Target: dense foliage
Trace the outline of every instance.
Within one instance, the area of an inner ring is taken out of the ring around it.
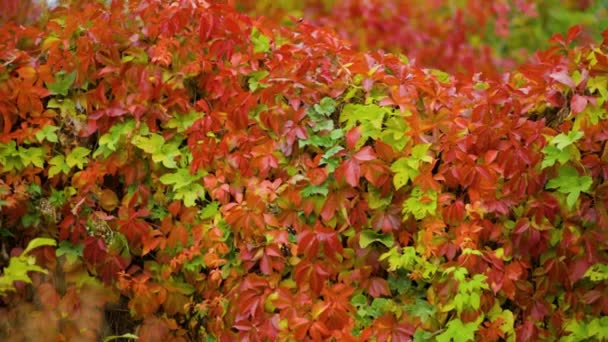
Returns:
[[[202,1],[113,0],[109,5],[82,0],[53,10],[30,26],[6,22],[0,29],[0,227],[4,270],[0,282],[0,340],[91,340],[119,334],[144,341],[251,340],[506,341],[607,339],[608,311],[608,117],[608,31],[600,45],[576,42],[582,31],[579,25],[551,38],[551,48],[536,53],[526,64],[501,75],[468,74],[459,78],[439,70],[422,68],[401,54],[359,51],[331,32],[302,20],[283,26],[238,12],[229,4]]]
[[[516,64],[527,60],[532,52],[544,48],[551,35],[578,24],[583,25],[583,31],[579,39],[586,41],[599,37],[602,29],[608,27],[608,2],[604,0],[538,0],[534,1],[514,0],[498,0],[492,1],[480,0],[448,1],[444,0],[424,1],[375,0],[236,0],[237,8],[248,13],[265,16],[273,22],[281,22],[288,26],[290,17],[303,18],[318,25],[333,29],[356,48],[363,51],[381,49],[386,51],[402,53],[419,66],[437,68],[455,75],[470,75],[482,71],[486,77],[499,75],[500,71],[512,69]]]

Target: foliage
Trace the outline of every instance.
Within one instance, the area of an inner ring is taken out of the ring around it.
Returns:
[[[405,55],[416,64],[424,67],[437,68],[455,74],[471,75],[482,71],[486,76],[499,76],[499,71],[510,70],[517,64],[530,59],[536,50],[546,48],[551,35],[578,24],[584,25],[585,33],[581,38],[588,41],[590,37],[599,37],[602,29],[608,25],[608,13],[606,0],[539,0],[535,1],[509,0],[488,1],[478,0],[409,2],[394,0],[280,0],[235,0],[237,7],[244,12],[269,18],[273,22],[280,22],[286,25],[293,24],[291,18],[302,18],[316,25],[330,28],[360,51],[380,49]]]
[[[359,51],[324,28],[303,21],[287,27],[242,14],[223,2],[199,1],[115,0],[110,3],[79,1],[55,8],[33,25],[6,23],[0,30],[0,233],[11,254],[9,271],[21,257],[19,246],[47,235],[58,241],[56,248],[36,249],[37,268],[30,257],[20,267],[16,289],[2,299],[0,339],[96,340],[138,337],[141,341],[240,340],[512,341],[605,338],[600,328],[608,311],[607,255],[608,235],[608,131],[607,110],[608,31],[600,44],[576,40],[586,34],[579,25],[549,39],[551,45],[524,64],[499,77],[494,64],[454,63],[468,72],[438,67],[461,75],[421,67],[412,60],[437,52],[438,46],[422,49],[428,39],[414,40],[408,58],[390,53]],[[454,49],[440,45],[439,65],[455,55],[472,58],[462,47],[470,31],[445,35],[450,26],[433,21],[419,24]],[[103,327],[104,316],[120,315],[132,325]],[[467,14],[485,20],[491,16],[481,7]],[[363,19],[383,22],[376,6]],[[48,270],[48,275],[26,271]]]
[[[30,272],[36,272],[47,273],[46,270],[35,264],[35,258],[28,254],[34,249],[44,246],[55,246],[56,244],[54,240],[46,238],[36,238],[29,242],[27,247],[19,256],[11,257],[8,266],[4,268],[2,276],[0,276],[0,296],[6,295],[12,291],[16,291],[13,285],[14,282],[18,281],[26,283],[32,283],[32,281],[28,274]]]

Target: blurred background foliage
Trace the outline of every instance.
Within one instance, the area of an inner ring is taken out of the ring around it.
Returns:
[[[608,0],[499,0],[495,1],[479,0],[432,0],[420,2],[397,0],[235,0],[235,4],[239,10],[257,16],[263,16],[271,22],[294,26],[294,20],[304,19],[316,25],[322,25],[334,30],[357,49],[364,50],[382,49],[386,51],[403,53],[421,65],[440,69],[457,74],[483,72],[489,75],[495,75],[527,60],[532,52],[547,47],[549,38],[556,33],[562,33],[572,26],[580,24],[585,28],[584,40],[598,40],[603,29],[608,28]]]
[[[235,7],[242,12],[257,17],[262,17],[269,25],[296,26],[301,20],[333,30],[356,49],[364,51],[381,49],[388,52],[403,53],[416,65],[444,70],[456,75],[469,75],[479,72],[491,77],[513,68],[529,59],[533,52],[547,47],[549,38],[556,33],[564,32],[573,25],[581,24],[585,28],[582,40],[598,40],[603,29],[608,28],[608,0],[431,0],[423,1],[387,0],[181,0],[175,1],[221,2]],[[31,22],[39,16],[44,16],[50,7],[80,0],[0,0],[0,25],[12,20],[21,23]]]

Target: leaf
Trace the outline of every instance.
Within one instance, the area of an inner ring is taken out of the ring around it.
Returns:
[[[377,157],[373,149],[369,146],[364,147],[354,154],[352,158],[358,161],[359,162],[370,161],[376,159]]]
[[[219,211],[220,203],[215,201],[208,204],[204,207],[200,214],[200,218],[204,220],[205,219],[213,218]]]
[[[321,100],[319,104],[315,104],[313,107],[315,111],[316,112],[325,116],[329,116],[330,115],[334,112],[336,107],[336,101],[329,97],[326,97]]]
[[[380,138],[383,142],[391,146],[394,150],[398,151],[402,151],[410,140],[410,137],[406,134],[409,129],[407,123],[403,117],[395,116],[387,119],[385,125],[386,127],[381,131]]]
[[[393,197],[391,192],[387,197],[382,197],[380,190],[375,189],[369,186],[367,202],[370,209],[376,210],[377,209],[384,208],[390,204]]]
[[[543,169],[552,166],[557,162],[558,162],[562,165],[566,164],[569,160],[575,156],[578,150],[574,151],[570,149],[561,150],[555,146],[549,145],[544,148],[542,153],[546,154],[541,163],[541,169]]]
[[[50,160],[49,163],[52,166],[49,168],[48,175],[49,177],[53,177],[58,174],[61,173],[67,174],[69,173],[71,168],[67,165],[65,161],[65,157],[62,155],[57,155]]]
[[[549,76],[559,82],[571,88],[575,88],[577,86],[569,75],[567,69],[566,70],[565,68],[561,70],[550,74]]]
[[[34,249],[45,246],[56,246],[56,242],[54,239],[48,238],[35,238],[29,242],[27,247],[23,252],[23,254],[27,254]]]
[[[270,39],[266,36],[261,33],[256,27],[254,27],[251,33],[250,38],[253,44],[254,49],[254,53],[265,53],[270,51]]]
[[[576,131],[572,130],[567,134],[561,133],[554,137],[550,140],[550,144],[555,145],[559,150],[563,150],[564,148],[573,144],[584,136],[584,133],[580,131]]]
[[[47,273],[47,271],[39,266],[35,265],[35,258],[23,256],[11,257],[8,266],[4,268],[3,273],[0,277],[0,295],[3,295],[7,292],[14,291],[13,283],[16,281],[22,281],[31,285],[32,281],[27,272],[34,272]]]
[[[566,201],[569,209],[573,208],[581,192],[587,192],[590,190],[593,180],[590,176],[579,176],[578,171],[572,167],[568,166],[560,168],[558,177],[550,180],[546,185],[546,189],[557,189],[559,192],[567,195],[567,199]]]
[[[323,185],[317,186],[311,184],[302,189],[300,194],[304,197],[311,197],[315,195],[327,196],[329,192],[327,185]]]
[[[588,278],[592,281],[595,282],[599,282],[603,281],[608,280],[608,265],[606,264],[601,263],[597,263],[588,268],[584,276]]]
[[[358,185],[361,176],[361,172],[359,164],[353,159],[349,159],[344,162],[342,166],[344,169],[344,176],[346,181],[350,186],[355,187]]]
[[[19,147],[19,154],[21,158],[22,162],[24,166],[33,165],[39,168],[43,168],[45,159],[45,153],[44,149],[40,147],[36,147],[26,148]]]
[[[110,212],[114,210],[118,205],[119,204],[119,200],[115,192],[109,189],[104,189],[100,195],[99,198],[99,202],[101,207],[106,211]]]
[[[393,183],[396,190],[397,190],[406,185],[411,180],[415,179],[419,174],[419,167],[421,162],[425,162],[430,163],[434,159],[426,154],[431,144],[420,144],[413,147],[409,157],[402,157],[397,160],[391,165],[391,170],[396,173],[393,177]]]
[[[55,132],[60,129],[59,128],[55,126],[50,125],[46,125],[36,133],[35,137],[39,142],[43,142],[45,140],[55,143],[58,142],[58,138],[56,133]]]
[[[27,255],[34,249],[45,246],[56,246],[56,242],[54,239],[46,238],[35,238],[29,242],[25,250],[18,256],[14,256],[10,258],[8,266],[4,268],[3,273],[0,277],[0,296],[1,296],[10,291],[14,291],[13,283],[16,281],[21,281],[30,284],[32,281],[27,272],[34,272],[47,273],[47,271],[39,266],[35,265],[36,259],[33,257]]]
[[[63,71],[61,71],[55,75],[55,82],[51,84],[47,84],[47,88],[54,94],[58,95],[67,96],[70,88],[75,80],[77,75],[76,71],[72,71],[71,73],[67,74]]]
[[[361,147],[369,138],[378,139],[382,133],[383,123],[385,116],[389,115],[394,112],[391,109],[373,104],[362,105],[349,103],[345,105],[340,114],[340,123],[345,123],[345,130],[349,130],[359,125],[361,129],[360,133],[361,135],[355,147],[357,149]]]
[[[260,83],[261,80],[265,78],[269,75],[269,72],[265,70],[259,70],[261,71],[256,71],[252,72],[247,76],[249,76],[248,81],[249,89],[253,92],[257,90],[259,88],[266,88],[270,85]]]
[[[122,138],[126,136],[132,132],[135,128],[135,120],[127,120],[127,121],[119,123],[114,124],[109,130],[106,134],[102,135],[99,139],[99,145],[98,149],[94,152],[93,157],[103,154],[104,158],[106,158],[113,152],[117,151]]]
[[[415,219],[420,220],[428,216],[436,215],[437,205],[437,193],[434,191],[423,192],[419,187],[415,187],[412,191],[410,197],[404,202],[403,207],[403,213],[413,215]]]
[[[415,317],[418,317],[424,323],[426,322],[435,315],[436,309],[435,307],[425,300],[416,297],[414,304],[406,305],[405,310],[406,312]]]
[[[179,133],[183,133],[188,129],[199,119],[204,116],[204,113],[194,111],[190,111],[190,112],[183,114],[176,113],[165,125],[166,128],[175,128]]]
[[[443,83],[447,83],[446,84],[450,82],[450,74],[447,73],[443,71],[436,69],[431,69],[430,71],[431,75],[435,76],[439,82]]]
[[[138,336],[130,333],[124,333],[126,334],[119,335],[115,335],[106,337],[103,342],[108,342],[119,339],[129,339],[138,340],[139,338]]]
[[[191,207],[195,205],[198,198],[204,198],[205,194],[205,190],[202,185],[197,182],[206,174],[202,171],[198,171],[196,174],[192,175],[188,169],[179,169],[174,173],[168,173],[160,177],[160,182],[166,185],[171,185],[175,193],[174,198],[179,200],[183,200],[186,207]]]
[[[386,234],[380,233],[370,229],[366,229],[361,232],[359,240],[359,244],[361,248],[367,248],[371,243],[378,242],[389,248],[393,246],[394,242],[394,238],[392,234]]]
[[[570,104],[571,110],[575,113],[580,113],[586,108],[588,101],[587,97],[576,94],[572,97]]]
[[[165,139],[159,134],[151,133],[150,137],[138,136],[134,137],[132,141],[133,144],[147,153],[152,155],[153,162],[158,163],[162,163],[163,166],[169,168],[177,168],[177,165],[175,161],[175,157],[181,156],[181,152],[179,150],[179,145],[181,144],[181,140],[177,139],[173,141],[165,143]]]
[[[457,342],[462,342],[473,341],[475,338],[475,334],[483,318],[481,317],[476,320],[478,321],[471,322],[464,324],[460,319],[456,318],[449,321],[444,332],[436,336],[436,342],[448,342],[452,341]]]
[[[71,168],[77,166],[81,170],[88,161],[88,158],[86,158],[92,151],[88,149],[80,146],[74,148],[67,156],[65,160],[67,165]]]
[[[3,172],[8,172],[14,170],[21,170],[24,166],[22,160],[21,153],[17,149],[17,145],[14,140],[10,140],[9,142],[4,144],[0,143],[0,164]]]

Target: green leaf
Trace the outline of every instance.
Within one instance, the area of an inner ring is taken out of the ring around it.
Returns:
[[[315,104],[313,107],[316,113],[326,116],[328,116],[332,114],[335,110],[337,104],[336,103],[333,99],[329,97],[326,97],[321,100],[319,104]]]
[[[205,206],[205,207],[202,211],[201,209],[200,218],[203,219],[207,219],[215,217],[215,216],[219,211],[220,203],[214,201]]]
[[[393,183],[396,190],[397,190],[406,185],[410,180],[414,180],[419,174],[418,170],[422,162],[432,162],[432,157],[426,154],[431,144],[420,144],[413,147],[409,157],[402,157],[398,159],[391,165],[391,169],[395,174],[393,177]]]
[[[196,121],[204,116],[204,113],[194,111],[184,114],[175,114],[165,125],[166,128],[175,128],[179,133],[183,133],[193,125]]]
[[[4,144],[0,143],[0,164],[3,172],[9,172],[13,170],[20,170],[24,167],[21,154],[17,149],[17,145],[15,141],[12,140]]]
[[[162,184],[171,185],[175,193],[174,198],[178,200],[182,200],[187,207],[191,207],[196,205],[196,200],[205,196],[205,190],[203,186],[197,182],[205,175],[201,170],[194,175],[190,174],[190,170],[183,168],[185,169],[179,169],[174,173],[165,174],[159,178]]]
[[[380,233],[370,229],[366,229],[361,232],[359,242],[361,248],[367,248],[371,243],[378,242],[389,248],[393,246],[394,242],[394,238],[392,234],[386,234]]]
[[[358,295],[354,295],[351,299],[351,304],[357,308],[366,306],[368,305],[368,301],[366,296],[362,294],[356,294]]]
[[[99,145],[98,149],[94,152],[93,157],[103,154],[104,158],[107,158],[112,152],[116,152],[123,138],[132,132],[135,128],[135,120],[127,120],[127,121],[119,123],[114,124],[109,130],[106,134],[102,135],[99,140]]]
[[[28,253],[34,249],[44,246],[56,246],[56,242],[54,239],[48,238],[35,238],[29,242],[27,248],[23,251],[23,255]]]
[[[560,150],[563,150],[564,148],[573,144],[584,136],[584,133],[579,131],[570,131],[567,135],[563,133],[561,133],[551,139],[550,143],[555,146]]]
[[[18,256],[11,257],[9,261],[9,265],[5,267],[0,278],[0,296],[10,291],[14,291],[13,283],[16,281],[21,281],[30,284],[32,281],[27,272],[34,272],[47,273],[46,270],[35,264],[36,258],[32,256],[28,256],[27,254],[36,248],[44,246],[55,246],[56,244],[55,240],[48,238],[36,238],[31,240],[25,250]]]
[[[66,164],[65,157],[62,155],[57,155],[50,160],[49,163],[52,166],[49,168],[48,175],[49,177],[53,177],[58,174],[61,173],[67,174],[69,173],[71,168]]]
[[[188,169],[182,168],[184,169],[179,169],[174,173],[167,173],[160,177],[161,183],[168,185],[172,185],[174,190],[178,190],[184,188],[197,181],[204,176],[200,171],[196,174],[192,175]]]
[[[202,185],[194,183],[187,186],[176,191],[174,198],[183,201],[186,207],[192,207],[196,205],[196,200],[200,198],[204,198],[205,194],[205,191]]]
[[[545,155],[541,163],[541,169],[543,169],[552,166],[557,162],[558,162],[562,165],[566,164],[569,160],[573,159],[575,160],[578,150],[567,149],[561,150],[556,147],[557,146],[549,145],[542,150]]]
[[[319,164],[320,165],[328,165],[329,167],[329,171],[330,173],[334,171],[336,169],[340,162],[339,158],[333,158],[335,155],[345,149],[341,146],[339,144],[328,149],[323,155]]]
[[[256,71],[252,72],[247,76],[249,76],[248,81],[249,88],[251,91],[255,91],[259,88],[266,88],[270,85],[260,83],[260,81],[265,78],[269,75],[269,72],[265,70],[259,70],[261,71]]]
[[[586,272],[584,276],[588,278],[592,281],[595,282],[599,282],[603,281],[608,280],[608,264],[598,263],[593,265],[586,271]]]
[[[567,134],[561,133],[549,140],[547,145],[543,150],[545,157],[540,165],[542,169],[552,166],[557,162],[558,162],[562,165],[566,164],[569,160],[580,160],[580,153],[574,144],[585,135],[584,133],[576,130],[572,130]]]
[[[164,137],[158,134],[152,133],[149,137],[139,136],[134,137],[132,141],[133,144],[147,153],[152,155],[153,162],[158,163],[162,163],[163,166],[167,168],[178,168],[174,159],[182,154],[179,150],[179,145],[181,144],[181,140],[176,140],[166,143],[165,142]]]
[[[382,197],[381,191],[370,186],[369,186],[367,202],[370,209],[375,210],[381,208],[385,208],[392,203],[393,194],[391,193],[386,197]]]
[[[261,53],[261,52],[265,53],[270,51],[270,39],[266,36],[261,33],[255,26],[252,30],[250,37],[254,47],[254,53]]]
[[[402,151],[405,147],[410,139],[410,137],[406,134],[409,129],[408,125],[403,117],[395,116],[387,119],[385,124],[385,128],[381,131],[380,138],[383,142],[393,147],[394,150],[398,151]]]
[[[46,125],[35,134],[36,139],[40,142],[42,142],[45,140],[55,143],[58,142],[58,138],[56,133],[55,132],[60,129],[59,128],[55,126],[50,125]]]
[[[603,75],[602,76],[590,77],[587,82],[587,89],[592,93],[596,91],[600,94],[600,97],[603,103],[608,99],[608,77]]]
[[[484,318],[480,317],[474,322],[470,322],[465,324],[459,319],[454,319],[449,321],[444,332],[436,336],[436,342],[448,342],[452,341],[457,342],[462,342],[473,341],[475,338],[475,333],[483,319]]]
[[[591,337],[591,335],[585,322],[581,322],[576,320],[570,320],[567,324],[566,322],[565,330],[571,333],[560,340],[561,341],[573,341],[571,342],[579,341],[583,341]]]
[[[450,81],[450,74],[447,73],[443,71],[436,69],[431,69],[430,71],[431,75],[434,75],[440,83],[449,83]]]
[[[40,147],[36,147],[28,148],[19,147],[19,154],[21,158],[22,162],[24,166],[33,165],[39,168],[44,168],[45,153],[44,149]]]
[[[588,192],[594,180],[589,176],[579,176],[578,172],[574,167],[567,166],[560,168],[559,173],[557,178],[552,179],[547,182],[546,189],[555,189],[559,192],[567,195],[566,201],[569,209],[572,209],[576,203],[581,192]]]
[[[140,135],[134,137],[132,140],[133,145],[134,145],[141,149],[145,152],[149,154],[155,154],[160,152],[162,147],[165,142],[164,138],[160,135],[155,133],[151,133],[149,137],[140,136]]]
[[[92,151],[88,149],[80,146],[73,149],[67,156],[65,161],[67,165],[71,168],[77,166],[81,170],[88,161],[87,157]]]
[[[404,202],[402,210],[403,214],[409,214],[413,215],[415,219],[419,220],[429,216],[435,215],[437,208],[437,192],[434,191],[424,192],[417,186],[412,190],[410,197]]]
[[[55,82],[51,84],[47,84],[47,88],[54,94],[58,95],[67,96],[70,88],[75,80],[77,75],[76,71],[70,72],[72,73],[67,74],[63,71],[59,71],[55,76]]]
[[[59,109],[61,117],[69,117],[73,118],[78,117],[78,113],[76,109],[76,105],[72,99],[68,98],[64,99],[60,102],[57,98],[53,98],[48,101],[47,108],[54,108]]]
[[[340,114],[340,123],[344,123],[345,125],[344,129],[347,131],[358,125],[361,127],[361,135],[355,147],[358,149],[370,138],[376,140],[382,135],[384,118],[393,114],[393,109],[387,107],[383,107],[373,104],[359,105],[361,104],[346,104]]]
[[[423,323],[426,322],[435,315],[436,309],[434,305],[432,305],[425,300],[418,298],[417,297],[415,303],[410,305],[406,305],[405,311],[411,315],[420,318]]]
[[[433,336],[434,335],[430,332],[426,331],[421,328],[418,328],[415,332],[413,336],[413,342],[424,342],[431,341]]]
[[[486,82],[477,82],[474,86],[473,88],[476,90],[485,90],[489,89],[490,85]]]
[[[121,335],[115,336],[109,336],[105,338],[103,342],[109,342],[118,339],[129,339],[138,340],[139,338],[138,336],[130,333],[126,333]]]
[[[310,184],[308,186],[301,190],[301,195],[304,197],[311,197],[315,195],[327,196],[329,191],[327,187],[327,185],[322,185],[318,186]]]
[[[422,262],[421,258],[417,254],[415,248],[411,246],[403,247],[400,254],[397,247],[393,247],[387,252],[381,255],[379,259],[380,261],[387,260],[389,264],[389,271],[395,271],[401,269],[409,271],[413,271],[416,265]]]
[[[83,251],[84,245],[80,244],[75,245],[66,240],[59,242],[58,248],[56,249],[55,253],[57,257],[65,256],[66,259],[70,262],[74,262],[83,255]]]

